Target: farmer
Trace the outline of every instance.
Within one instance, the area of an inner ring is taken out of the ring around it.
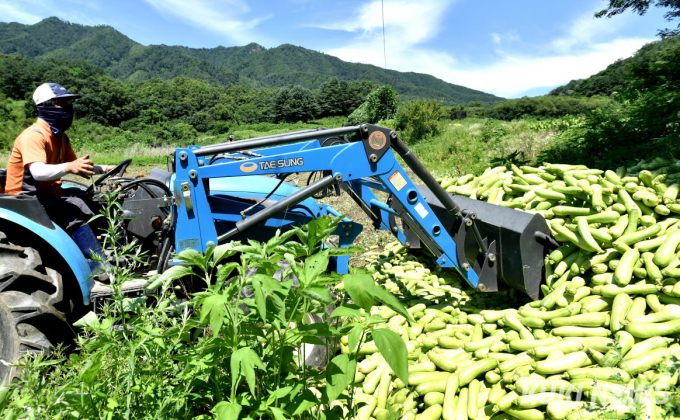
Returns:
[[[102,270],[102,265],[90,259],[96,254],[105,261],[101,246],[88,222],[95,215],[91,207],[96,209],[96,205],[78,189],[61,189],[61,178],[69,173],[88,178],[92,175],[107,172],[115,167],[94,165],[87,155],[80,157],[76,155],[65,132],[71,126],[74,116],[72,101],[81,97],[81,95],[71,94],[61,85],[54,83],[44,83],[34,91],[33,100],[37,106],[38,118],[36,122],[21,133],[16,139],[8,163],[5,193],[35,196],[45,209],[51,220],[67,232],[90,262],[93,273],[101,280],[107,280],[108,276]]]

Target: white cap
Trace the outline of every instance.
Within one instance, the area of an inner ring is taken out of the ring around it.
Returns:
[[[69,94],[66,89],[62,86],[58,84],[54,83],[44,83],[38,87],[35,91],[33,95],[33,99],[36,105],[39,105],[44,102],[52,99],[59,98],[72,98],[74,99],[81,98],[81,95],[73,94]]]

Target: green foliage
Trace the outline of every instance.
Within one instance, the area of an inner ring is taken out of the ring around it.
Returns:
[[[278,121],[289,122],[294,122],[301,121],[306,122],[312,119],[319,114],[319,109],[314,96],[310,90],[298,85],[288,86],[290,87],[279,88],[273,100],[274,104],[275,119]]]
[[[605,104],[609,99],[597,96],[589,98],[580,98],[553,96],[546,95],[537,97],[514,99],[507,100],[489,107],[475,107],[474,111],[469,113],[477,117],[493,118],[508,121],[527,117],[546,118],[557,118],[569,115],[580,115],[585,114]]]
[[[539,120],[516,120],[509,122],[490,119],[477,119],[469,118],[464,120],[444,121],[440,122],[440,134],[414,144],[410,147],[429,171],[438,176],[460,176],[467,173],[480,174],[494,162],[501,164],[509,162],[513,163],[531,161],[537,157],[539,152],[552,142],[558,127],[566,126],[559,119]]]
[[[23,116],[23,101],[15,101],[0,94],[0,151],[9,150],[12,146],[16,137],[32,122]]]
[[[392,85],[405,99],[423,98],[440,100],[449,103],[467,103],[473,101],[497,102],[502,99],[490,94],[448,83],[429,75],[414,73],[402,73],[369,65],[345,62],[333,56],[288,44],[269,49],[253,43],[240,47],[201,49],[160,45],[143,46],[108,26],[92,27],[68,23],[53,17],[31,25],[12,23],[0,23],[0,53],[22,55],[31,59],[54,58],[85,61],[101,68],[118,80],[139,83],[156,78],[170,80],[179,77],[198,79],[225,86],[240,84],[267,88],[299,85],[311,90],[317,89],[334,77],[351,84]],[[346,115],[359,105],[373,86],[349,86],[350,93],[342,115]],[[357,97],[355,89],[362,93]]]
[[[616,92],[620,92],[630,87],[630,83],[634,81],[646,80],[646,83],[663,83],[662,79],[645,77],[640,72],[641,68],[660,66],[665,66],[665,62],[668,51],[675,50],[680,42],[680,36],[666,38],[655,42],[646,44],[631,57],[622,60],[618,60],[602,71],[586,79],[572,80],[568,84],[559,87],[550,92],[550,95],[561,96],[586,96],[601,95],[608,96]],[[669,71],[665,74],[673,73],[673,69],[667,66]]]
[[[407,101],[401,104],[395,118],[395,123],[396,129],[402,131],[404,138],[413,141],[418,141],[439,134],[441,132],[439,122],[444,116],[445,112],[440,102],[433,100],[429,101],[423,100],[417,100],[415,101]]]
[[[66,358],[58,352],[50,359],[41,354],[24,359],[21,380],[2,390],[0,397],[0,414],[5,419],[23,419],[26,413],[40,413],[39,417],[52,419],[87,418],[301,419],[339,419],[344,416],[338,407],[331,408],[330,403],[338,398],[344,401],[353,417],[360,404],[353,403],[353,382],[360,345],[372,339],[399,378],[408,383],[407,348],[401,337],[392,331],[377,328],[387,320],[379,316],[361,317],[360,308],[369,314],[376,300],[413,321],[409,313],[390,292],[375,284],[370,274],[358,271],[348,275],[326,274],[330,257],[358,252],[357,248],[322,248],[325,239],[336,229],[342,218],[323,217],[282,234],[278,233],[266,243],[232,243],[209,248],[204,254],[188,249],[175,256],[182,263],[149,280],[146,287],[159,293],[152,299],[146,297],[126,298],[121,291],[123,282],[131,278],[133,266],[112,268],[114,298],[98,316],[91,312],[77,323],[82,330],[78,340],[78,351]],[[115,244],[115,256],[141,263],[141,257],[133,252],[134,242],[120,249],[119,225],[122,209],[113,192],[104,211],[109,221],[107,244]],[[328,345],[331,359],[325,373],[305,364],[302,348],[305,344]],[[334,343],[352,331],[356,331],[349,354],[334,356]],[[191,278],[203,284],[202,291],[186,296],[176,290]],[[326,287],[344,282],[346,292],[335,298]],[[311,314],[323,322],[308,323]],[[281,282],[273,274],[283,270]],[[328,304],[336,306],[331,316]]]
[[[340,81],[337,77],[332,77],[321,85],[318,91],[317,100],[320,110],[320,116],[324,117],[328,116],[343,115],[348,115],[365,101],[368,94],[377,87],[374,83],[368,82],[348,82],[344,80]]]
[[[541,161],[580,163],[601,168],[614,168],[623,164],[644,157],[675,155],[679,151],[678,140],[680,133],[680,72],[680,39],[664,41],[664,49],[652,48],[638,52],[637,56],[641,59],[631,64],[627,87],[614,97],[613,102],[592,112],[582,124],[566,132],[540,156]]]
[[[668,22],[680,18],[680,0],[629,0],[625,1],[617,0],[608,0],[609,4],[607,8],[596,13],[594,17],[605,17],[609,18],[622,13],[629,9],[636,13],[644,15],[652,4],[657,7],[664,7],[672,9],[663,16]],[[680,34],[680,30],[674,30],[666,29],[658,31],[660,35],[665,37],[674,36]]]
[[[369,123],[374,124],[381,120],[387,120],[393,118],[396,114],[398,107],[398,93],[389,85],[384,85],[370,93],[364,103],[359,106],[356,110],[349,115],[348,120],[348,125],[354,125],[362,123]]]

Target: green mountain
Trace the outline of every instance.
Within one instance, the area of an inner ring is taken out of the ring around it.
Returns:
[[[654,77],[645,77],[664,65],[668,62],[667,52],[680,48],[680,36],[666,38],[643,45],[632,57],[618,60],[602,71],[588,78],[574,80],[551,91],[549,95],[562,96],[583,96],[588,97],[596,95],[609,96],[614,92],[631,86],[632,81],[644,79],[646,84],[658,82],[660,78],[667,79],[677,79],[680,73],[676,72]]]
[[[267,49],[255,43],[240,47],[219,47],[208,49],[200,49],[177,46],[155,45],[145,46],[136,42],[109,26],[88,26],[71,23],[52,17],[30,26],[17,23],[0,23],[0,53],[21,55],[33,59],[58,58],[83,60],[100,67],[117,79],[138,82],[156,77],[168,80],[178,77],[187,77],[225,85],[241,83],[259,87],[278,87],[297,84],[313,90],[332,77],[348,81],[363,80],[392,85],[404,99],[436,99],[448,104],[476,102],[501,102],[503,98],[443,81],[427,74],[387,70],[371,65],[345,62],[335,57],[301,47],[285,44],[275,48]]]

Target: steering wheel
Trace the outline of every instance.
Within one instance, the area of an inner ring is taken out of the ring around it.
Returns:
[[[93,184],[88,187],[86,192],[89,193],[93,192],[95,186],[101,186],[105,180],[115,175],[118,176],[122,176],[125,171],[130,164],[132,160],[130,158],[125,160],[117,165],[112,169],[103,174],[97,179],[93,183]]]

